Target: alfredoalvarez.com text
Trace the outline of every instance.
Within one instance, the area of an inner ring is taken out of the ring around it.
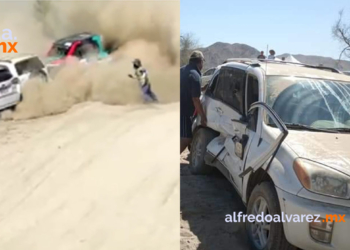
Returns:
[[[251,223],[255,221],[260,222],[269,222],[267,223],[274,222],[305,222],[303,221],[312,222],[345,222],[345,214],[341,215],[342,214],[335,215],[337,214],[330,214],[326,215],[326,218],[321,218],[320,214],[310,215],[312,214],[307,215],[303,215],[295,214],[288,215],[283,212],[282,211],[281,215],[277,214],[273,215],[267,214],[262,213],[257,215],[249,214],[251,215],[244,214],[240,211],[237,215],[235,211],[233,214],[227,214],[225,218],[225,222],[229,223],[236,222],[245,222],[246,220]]]
[[[12,35],[12,31],[9,29],[3,29],[2,32],[2,34],[0,42],[0,49],[2,46],[2,52],[5,53],[18,53],[16,49],[17,42],[8,42],[5,40],[17,40],[17,37],[13,37]],[[5,41],[5,42],[3,41],[4,39]]]

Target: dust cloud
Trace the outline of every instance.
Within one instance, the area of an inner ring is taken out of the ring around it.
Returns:
[[[8,119],[28,119],[65,112],[75,104],[87,101],[96,101],[114,105],[130,105],[142,103],[141,92],[136,81],[126,76],[133,72],[132,63],[133,58],[140,58],[144,66],[149,72],[152,88],[157,95],[161,103],[175,102],[179,100],[179,41],[180,29],[179,17],[180,5],[179,1],[101,1],[77,2],[43,1],[39,7],[36,2],[0,2],[0,29],[9,28],[17,38],[18,44],[17,49],[19,53],[34,53],[42,57],[46,54],[52,42],[56,39],[72,34],[85,31],[97,33],[103,36],[105,44],[117,46],[118,50],[113,53],[111,62],[92,63],[88,65],[82,64],[75,61],[61,69],[54,79],[46,84],[35,78],[25,83],[23,90],[23,100],[11,115],[5,114]]]

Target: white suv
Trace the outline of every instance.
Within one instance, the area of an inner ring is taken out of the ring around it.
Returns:
[[[49,81],[49,76],[46,68],[41,60],[37,56],[33,55],[16,55],[10,56],[0,57],[0,110],[7,109],[5,108],[13,107],[21,101],[22,97],[21,90],[25,82],[30,78],[40,76],[45,81]]]
[[[300,248],[306,250],[349,249],[350,243],[350,100],[350,77],[343,74],[330,72],[306,65],[298,66],[282,62],[230,62],[222,65],[215,73],[207,89],[200,99],[207,115],[207,127],[200,126],[200,117],[196,117],[193,124],[193,139],[190,155],[190,169],[193,174],[209,174],[214,166],[224,174],[237,190],[247,207],[247,214],[260,214],[278,216],[284,222],[270,221],[245,221],[247,232],[253,249],[276,250]],[[290,222],[286,216],[294,216]],[[296,215],[300,222],[293,221]]]

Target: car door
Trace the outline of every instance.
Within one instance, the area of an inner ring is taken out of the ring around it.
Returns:
[[[231,67],[221,67],[220,73],[218,81],[218,85],[215,91],[215,95],[218,100],[220,100],[220,105],[215,109],[220,116],[220,120],[218,128],[218,131],[225,135],[229,135],[234,136],[238,133],[243,133],[242,128],[232,126],[232,118],[237,120],[241,119],[244,112],[245,81],[246,74],[244,69],[242,69]]]
[[[215,108],[215,113],[217,117],[216,131],[220,132],[220,135],[208,144],[207,149],[209,154],[216,157],[214,158],[228,170],[228,177],[236,188],[239,193],[240,191],[240,185],[234,176],[238,176],[240,170],[243,166],[242,159],[240,159],[236,156],[234,143],[244,131],[244,127],[240,126],[232,127],[232,120],[241,120],[244,110],[245,78],[246,74],[244,70],[232,67],[221,67],[219,77],[214,93],[215,97],[218,101],[212,109],[213,111]],[[213,161],[215,167],[218,163]]]
[[[207,126],[212,129],[218,131],[218,126],[220,121],[221,115],[218,111],[218,109],[216,109],[220,106],[220,102],[221,101],[216,98],[214,93],[217,86],[218,81],[219,77],[219,72],[216,72],[213,77],[209,84],[209,85],[205,92],[201,97],[201,102],[204,110],[207,116]],[[200,123],[200,118],[198,115],[194,122],[193,126],[195,127],[199,125]]]
[[[263,99],[259,92],[259,83],[257,78],[253,75],[248,74],[245,80],[246,84],[244,91],[244,104],[246,111],[248,107],[252,107],[249,111],[237,119],[231,119],[231,125],[234,130],[230,133],[223,134],[210,142],[207,148],[210,153],[215,156],[228,171],[228,177],[241,196],[244,192],[244,181],[243,177],[250,171],[255,171],[266,163],[269,158],[274,154],[286,136],[287,130],[276,114],[265,104],[258,101]],[[266,136],[263,132],[262,126],[257,126],[263,122],[262,117],[265,110],[271,118],[276,124],[281,133],[274,132],[271,136]],[[256,103],[252,106],[250,105]]]
[[[288,130],[275,111],[265,103],[264,104],[260,90],[258,80],[255,76],[248,74],[247,80],[246,97],[246,104],[247,114],[245,119],[237,120],[233,120],[233,126],[244,126],[246,131],[242,136],[238,136],[235,138],[234,145],[236,156],[242,160],[242,166],[239,171],[234,173],[234,177],[240,184],[243,195],[245,190],[243,187],[246,186],[248,179],[247,177],[249,173],[257,171],[259,168],[263,167],[267,172],[269,166],[277,152],[280,146],[288,134]],[[268,126],[264,121],[268,118],[274,125],[274,127]]]

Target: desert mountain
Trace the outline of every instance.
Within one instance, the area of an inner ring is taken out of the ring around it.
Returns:
[[[204,67],[206,69],[217,66],[227,59],[230,58],[256,58],[259,54],[259,50],[248,45],[236,43],[232,44],[220,42],[217,42],[207,47],[198,49],[203,52],[206,61]],[[338,68],[339,70],[350,71],[350,61],[342,60],[338,63],[338,60],[328,57],[310,55],[292,54],[296,59],[303,63],[313,65],[317,65],[321,64],[328,67]],[[276,56],[280,58],[286,57],[290,54],[286,53]]]

